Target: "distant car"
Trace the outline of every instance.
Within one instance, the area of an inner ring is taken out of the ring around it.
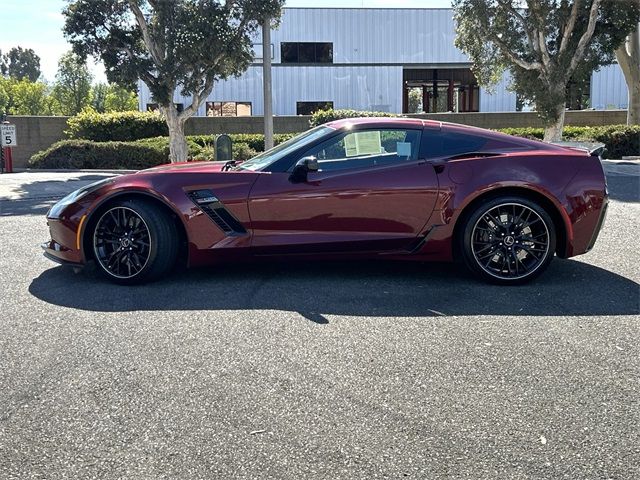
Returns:
[[[502,284],[520,284],[541,274],[555,255],[565,258],[585,253],[592,248],[603,223],[607,205],[607,187],[599,158],[582,151],[459,125],[414,119],[365,118],[336,121],[310,130],[243,163],[190,163],[162,166],[105,180],[75,191],[52,207],[47,216],[52,240],[43,245],[47,258],[79,267],[93,260],[106,277],[118,283],[131,284],[154,280],[167,275],[179,260],[190,266],[268,259],[389,259],[423,261],[461,261],[480,278]]]

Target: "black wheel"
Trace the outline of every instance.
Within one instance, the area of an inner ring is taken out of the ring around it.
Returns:
[[[147,201],[137,200],[125,200],[111,204],[100,216],[93,231],[93,254],[100,271],[114,282],[124,284],[133,284],[156,280],[166,274],[174,266],[178,251],[178,236],[174,222],[166,213]]]
[[[522,284],[534,279],[545,270],[553,258],[556,246],[556,233],[552,219],[543,207],[528,199],[520,197],[504,197],[493,199],[480,205],[467,218],[461,238],[461,249],[466,266],[479,277],[494,283],[503,284]]]

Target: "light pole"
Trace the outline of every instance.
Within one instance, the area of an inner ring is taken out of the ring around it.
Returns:
[[[270,30],[271,18],[266,18],[263,24],[262,34],[263,66],[264,111],[263,115],[264,121],[265,151],[273,147],[273,122],[272,99],[271,55],[271,49]]]

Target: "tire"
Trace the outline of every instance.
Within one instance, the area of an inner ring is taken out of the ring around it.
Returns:
[[[131,199],[112,202],[100,215],[91,234],[93,253],[99,271],[110,280],[116,283],[127,285],[138,284],[157,280],[168,274],[175,264],[179,247],[179,237],[174,221],[166,212],[150,202],[143,199]]]
[[[525,197],[513,196],[492,198],[480,204],[467,216],[459,240],[459,249],[466,267],[479,278],[492,283],[503,285],[517,285],[526,283],[541,275],[553,259],[557,238],[554,223],[548,212],[539,204]]]

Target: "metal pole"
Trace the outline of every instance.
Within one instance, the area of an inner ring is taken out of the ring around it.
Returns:
[[[263,78],[264,100],[264,123],[265,151],[273,147],[273,121],[272,98],[271,54],[270,25],[272,19],[268,18],[264,21],[262,30],[263,58]]]

